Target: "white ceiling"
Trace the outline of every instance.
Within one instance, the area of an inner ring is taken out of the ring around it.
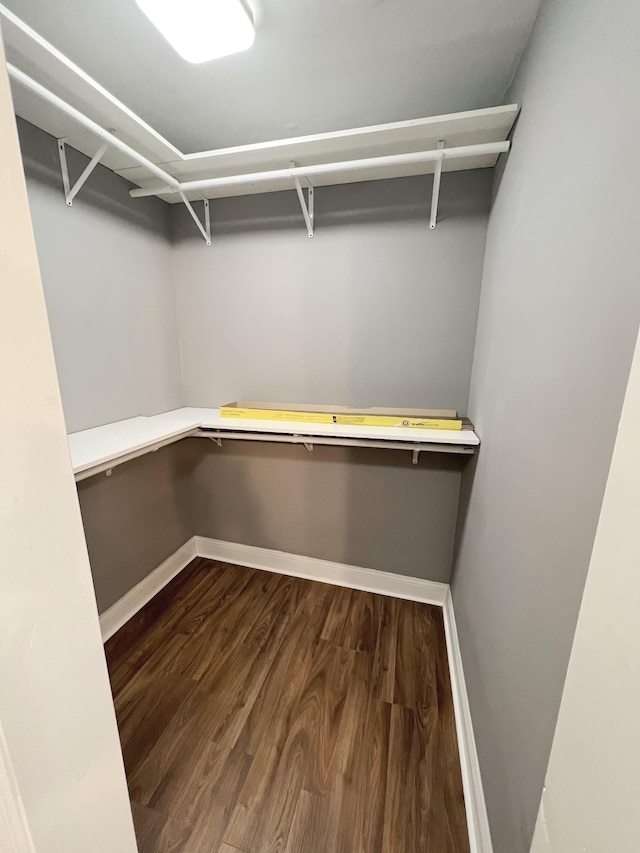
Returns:
[[[184,152],[191,152],[494,106],[501,103],[540,4],[540,0],[250,0],[256,19],[256,42],[249,51],[201,65],[191,65],[178,57],[132,0],[6,0],[4,4]],[[19,57],[9,56],[18,65]]]

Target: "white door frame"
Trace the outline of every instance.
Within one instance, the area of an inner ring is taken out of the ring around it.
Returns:
[[[90,568],[69,452],[47,316],[34,241],[3,47],[0,42],[0,331],[0,849],[18,853],[134,853],[137,849],[116,722],[103,648]]]

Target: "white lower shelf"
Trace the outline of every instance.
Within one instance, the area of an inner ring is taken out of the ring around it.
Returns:
[[[207,437],[217,440],[250,440],[345,446],[360,446],[393,449],[413,450],[415,462],[418,453],[431,451],[472,454],[481,442],[473,430],[452,431],[444,430],[402,429],[387,427],[344,426],[331,424],[291,423],[221,418],[217,408],[183,408],[150,417],[141,416],[68,435],[73,470],[77,481],[82,480],[166,445],[190,436]]]

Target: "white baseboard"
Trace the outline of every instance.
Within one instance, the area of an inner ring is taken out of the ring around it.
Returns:
[[[473,727],[465,679],[451,593],[449,589],[442,609],[443,611],[448,658],[453,698],[468,829],[471,853],[492,853],[493,850]]]
[[[198,556],[282,574],[358,589],[390,596],[443,606],[448,592],[448,585],[432,581],[349,565],[252,546],[196,536],[196,547]]]
[[[196,536],[191,539],[100,617],[104,642],[110,637],[197,556],[253,568],[441,606],[443,611],[465,801],[471,853],[492,853],[492,845],[467,693],[450,589],[446,584],[262,548]]]
[[[196,547],[196,538],[193,537],[182,546],[106,611],[100,615],[100,623],[103,641],[105,642],[130,619],[197,556]]]

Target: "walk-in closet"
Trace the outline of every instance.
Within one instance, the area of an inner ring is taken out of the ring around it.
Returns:
[[[640,365],[633,360],[640,319],[639,227],[640,7],[631,0],[182,0],[2,0],[0,25],[0,852],[25,853],[630,853],[637,849],[640,751],[637,604]]]

